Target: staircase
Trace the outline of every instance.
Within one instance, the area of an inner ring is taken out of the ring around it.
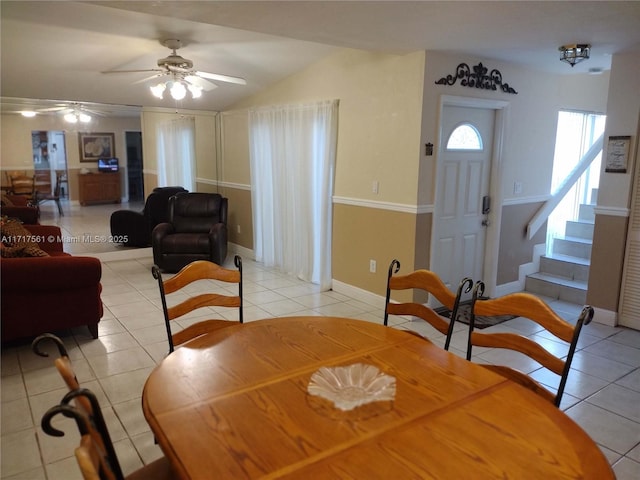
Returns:
[[[597,196],[597,190],[593,190],[591,204],[580,204],[578,220],[574,221],[567,221],[565,225],[565,235],[554,240],[553,251],[550,256],[545,255],[540,258],[540,271],[527,276],[525,284],[525,291],[581,305],[586,303],[587,288],[595,218],[594,209]]]

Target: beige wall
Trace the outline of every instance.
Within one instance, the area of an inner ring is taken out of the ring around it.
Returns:
[[[407,271],[415,266],[415,240],[427,241],[424,237],[429,225],[416,226],[417,182],[418,164],[420,148],[421,104],[424,64],[424,52],[405,55],[385,55],[353,50],[342,50],[313,65],[309,68],[236,105],[222,116],[224,182],[250,184],[247,115],[247,108],[274,104],[301,103],[331,99],[339,99],[339,126],[334,195],[333,248],[333,279],[372,292],[384,295],[388,265],[393,258],[398,257]],[[369,259],[377,260],[377,273],[369,273]],[[373,193],[372,182],[379,181],[379,194]]]
[[[408,55],[386,55],[344,49],[289,78],[234,106],[232,111],[223,113],[223,170],[237,171],[236,182],[249,184],[246,110],[251,107],[337,98],[340,102],[339,126],[334,205],[334,279],[380,294],[382,282],[368,271],[370,258],[378,261],[378,276],[381,263],[387,263],[390,252],[402,251],[405,256],[403,268],[428,268],[431,245],[432,214],[435,191],[440,107],[442,95],[508,101],[505,135],[501,144],[502,162],[499,166],[499,191],[508,216],[497,235],[500,240],[498,285],[512,280],[520,265],[532,261],[532,243],[543,240],[544,229],[531,241],[525,240],[523,228],[533,215],[536,206],[549,196],[557,114],[561,108],[605,112],[609,75],[552,75],[494,61],[484,61],[485,66],[500,69],[504,81],[517,90],[517,96],[498,91],[473,89],[457,84],[453,86],[435,85],[436,80],[453,72],[460,62],[476,65],[481,59],[472,62],[466,57],[430,52],[418,52]],[[414,219],[404,224],[403,237],[394,244],[362,249],[373,239],[348,227],[361,221],[347,214],[367,217],[371,220],[388,216]],[[423,150],[426,142],[435,144],[434,156],[425,156]],[[514,181],[522,182],[522,193],[513,194]],[[379,181],[379,194],[372,193],[372,181]],[[350,241],[342,242],[344,230],[351,232]]]
[[[528,222],[543,204],[539,202],[527,204],[506,205],[502,209],[500,240],[500,254],[498,259],[497,284],[501,285],[517,281],[519,277],[519,267],[532,261],[532,255],[535,244],[545,243],[546,223],[530,241],[527,237],[526,230]]]
[[[354,50],[341,50],[293,76],[234,106],[234,110],[273,104],[300,103],[339,98],[339,127],[335,185],[335,196],[416,206],[417,185],[406,178],[416,178],[420,146],[418,141],[421,127],[421,104],[424,64],[424,51],[405,55],[386,55]],[[374,179],[380,182],[378,195],[371,191]]]
[[[617,312],[625,249],[628,221],[627,217],[604,215],[596,215],[594,231],[587,297],[587,304],[612,312]]]
[[[630,153],[627,173],[607,173],[602,170],[597,204],[587,301],[595,307],[612,312],[617,312],[620,293],[627,237],[628,213],[631,206],[631,194],[634,188],[633,181],[635,169],[639,168],[637,162],[640,157],[636,151],[640,126],[640,92],[638,88],[638,80],[640,76],[640,53],[615,54],[612,59],[605,133],[605,159],[608,136],[628,135],[632,137],[632,149]],[[601,167],[605,169],[605,161]]]
[[[335,204],[334,211],[333,257],[332,262],[333,278],[350,285],[381,295],[386,294],[386,287],[388,268],[392,259],[398,259],[401,264],[401,272],[407,273],[413,270],[414,261],[416,220],[415,215],[371,208],[347,205]],[[375,273],[369,273],[369,259],[376,259],[377,268]],[[402,297],[409,300],[410,296],[398,294],[398,300]]]
[[[125,131],[141,131],[141,123],[139,117],[119,117],[103,118],[95,117],[89,126],[73,126],[56,115],[41,115],[31,118],[26,118],[20,115],[12,114],[2,114],[0,118],[0,133],[2,141],[0,147],[0,163],[2,171],[13,170],[33,169],[32,131],[63,131],[65,138],[65,147],[66,151],[70,200],[77,201],[78,197],[78,187],[77,174],[81,168],[87,168],[93,171],[97,171],[97,162],[80,162],[78,132],[102,132],[115,133],[115,156],[119,157],[123,171],[122,177],[122,193],[126,192],[126,164]],[[3,185],[5,175],[3,174]]]

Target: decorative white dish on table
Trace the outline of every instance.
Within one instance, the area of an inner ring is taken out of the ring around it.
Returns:
[[[307,389],[309,395],[318,396],[334,403],[335,407],[343,411],[349,411],[359,406],[378,401],[389,401],[395,399],[396,383],[395,377],[383,373],[376,366],[360,363],[350,365],[331,367],[322,367],[311,376]]]

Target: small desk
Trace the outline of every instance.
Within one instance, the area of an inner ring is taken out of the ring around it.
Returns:
[[[183,479],[222,478],[289,478],[294,479],[339,478],[516,478],[614,478],[608,462],[592,439],[569,417],[528,390],[409,333],[358,320],[327,317],[288,317],[238,324],[190,341],[163,360],[147,380],[143,395],[143,411],[161,447]],[[373,364],[385,373],[396,377],[395,401],[372,403],[348,412],[337,410],[327,401],[308,395],[306,389],[311,375],[321,367],[360,363]]]

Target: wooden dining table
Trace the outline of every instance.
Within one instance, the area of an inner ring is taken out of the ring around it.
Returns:
[[[558,408],[523,387],[409,332],[360,320],[331,317],[283,317],[238,324],[195,338],[166,357],[150,374],[143,391],[143,412],[160,446],[181,479],[288,478],[292,479],[345,478],[361,479],[414,478],[448,479],[471,478],[555,479],[560,478],[606,479],[615,477],[604,454],[584,430]],[[373,365],[383,374],[395,377],[395,399],[375,401],[346,411],[336,407],[331,401],[307,392],[311,376],[323,367],[342,367],[356,364]]]

